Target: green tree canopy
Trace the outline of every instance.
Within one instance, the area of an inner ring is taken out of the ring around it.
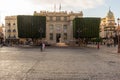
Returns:
[[[46,33],[46,17],[44,16],[30,16],[20,15],[22,16],[17,16],[17,20],[18,32],[18,36],[21,38],[40,38],[45,37]]]
[[[73,34],[75,38],[95,38],[99,37],[99,30],[100,22],[100,18],[75,18],[73,21]]]

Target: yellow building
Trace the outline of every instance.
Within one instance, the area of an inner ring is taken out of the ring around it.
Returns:
[[[81,17],[79,18],[83,17],[83,15],[82,11],[78,13],[70,12],[69,13],[66,11],[61,11],[57,12],[53,11],[55,12],[44,11],[36,12],[35,10],[34,15],[37,16],[46,16],[47,20],[46,21],[46,41],[51,44],[60,43],[58,42],[63,43],[70,43],[68,42],[74,40],[73,37],[73,22],[72,22],[75,17]]]
[[[100,36],[103,38],[110,38],[115,36],[116,27],[115,18],[113,12],[110,10],[109,10],[106,17],[101,19],[101,24],[100,31],[101,29]]]

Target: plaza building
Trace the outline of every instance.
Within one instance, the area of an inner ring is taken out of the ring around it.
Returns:
[[[0,44],[3,42],[4,38],[4,36],[2,26],[0,26]]]
[[[5,19],[5,36],[6,42],[10,43],[10,42],[14,43],[18,42],[19,39],[18,36],[17,21],[17,16],[6,16]]]
[[[111,38],[115,36],[117,28],[116,26],[114,14],[109,8],[109,10],[106,17],[101,19],[100,32],[100,37],[103,38]]]
[[[49,44],[64,43],[68,43],[73,40],[74,40],[73,35],[73,19],[77,17],[77,18],[81,18],[83,17],[83,13],[82,11],[78,13],[75,13],[71,11],[72,12],[63,11],[55,12],[57,11],[51,12],[47,11],[43,11],[37,12],[35,11],[33,16],[45,16],[46,18],[46,31],[45,29],[46,33],[45,31],[46,35],[44,36],[46,36],[43,40],[49,43]],[[17,16],[6,16],[5,19],[5,36],[6,42],[11,43],[11,42],[14,43],[18,42],[18,40],[22,40],[22,39],[18,37],[18,23]]]
[[[77,17],[77,18],[81,18],[83,17],[83,13],[81,10],[79,13],[75,13],[71,11],[72,12],[62,11],[57,11],[59,12],[53,11],[55,12],[44,11],[36,12],[35,10],[34,15],[37,16],[46,16],[46,41],[51,44],[60,43],[68,43],[73,40],[74,40],[73,35],[73,19]]]

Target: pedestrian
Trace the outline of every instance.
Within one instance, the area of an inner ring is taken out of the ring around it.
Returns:
[[[99,41],[97,44],[97,49],[101,48],[100,47]]]
[[[43,50],[43,48],[42,50],[43,46],[42,41],[40,44],[41,53]]]
[[[42,50],[45,50],[45,43],[42,43]]]

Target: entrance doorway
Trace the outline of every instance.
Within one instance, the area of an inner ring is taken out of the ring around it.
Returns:
[[[59,43],[60,41],[61,35],[62,34],[58,33],[56,35],[56,42]]]

